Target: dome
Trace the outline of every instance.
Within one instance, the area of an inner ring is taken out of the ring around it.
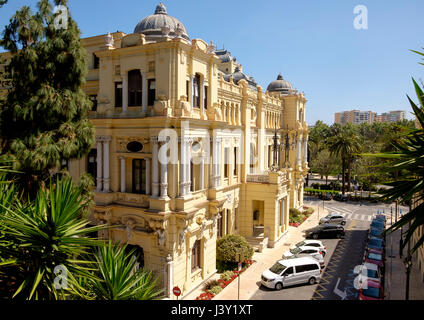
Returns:
[[[271,82],[268,87],[267,90],[267,91],[274,92],[279,92],[283,94],[290,94],[293,90],[292,86],[289,81],[284,80],[281,74],[279,74],[276,81]]]
[[[187,32],[183,24],[177,19],[169,15],[168,14],[165,6],[161,2],[156,8],[154,14],[147,17],[141,20],[134,29],[134,33],[140,33],[144,34],[148,38],[159,38],[168,35],[173,37],[180,36],[188,41],[189,39]]]
[[[232,74],[227,74],[223,77],[225,81],[229,81],[230,77],[232,77],[235,84],[238,84],[239,81],[243,79],[246,80],[249,85],[252,89],[256,89],[257,85],[253,77],[250,77],[243,73],[238,66],[237,66]]]

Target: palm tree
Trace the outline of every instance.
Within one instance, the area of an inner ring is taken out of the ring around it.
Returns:
[[[94,273],[94,277],[84,279],[80,282],[80,286],[83,290],[75,290],[73,293],[75,298],[102,300],[148,300],[159,299],[163,291],[157,287],[158,278],[150,271],[143,269],[137,269],[137,262],[138,258],[134,253],[134,249],[126,254],[126,245],[113,244],[110,240],[108,245],[102,246],[95,255],[96,264],[98,268]]]
[[[348,178],[349,184],[348,186],[350,191],[350,182],[351,162],[354,154],[358,152],[360,147],[359,138],[351,128],[350,126],[345,126],[341,127],[337,127],[335,131],[332,136],[328,139],[329,150],[332,155],[340,158],[342,162],[342,193],[345,194],[345,191],[346,169],[348,169]]]
[[[407,133],[402,140],[393,142],[396,152],[373,154],[368,154],[364,155],[392,160],[382,171],[386,173],[400,172],[398,179],[385,184],[393,187],[382,192],[382,199],[394,201],[410,202],[414,205],[412,210],[406,214],[397,222],[388,229],[387,232],[392,232],[408,224],[410,224],[403,243],[402,250],[411,239],[416,230],[424,225],[424,126],[424,95],[423,91],[414,79],[412,78],[419,103],[419,107],[408,97],[408,99],[416,116],[419,127],[418,129],[404,127],[404,129]],[[412,255],[424,242],[424,236],[422,233],[416,243],[409,253]]]
[[[0,278],[2,283],[1,288],[7,288],[6,292],[0,293],[2,298],[43,299],[60,299],[66,292],[55,287],[58,277],[57,266],[63,272],[67,272],[67,282],[70,287],[78,284],[77,277],[90,277],[90,273],[92,262],[80,258],[89,251],[90,247],[98,245],[100,241],[89,238],[87,234],[100,230],[102,226],[88,227],[89,221],[82,217],[85,204],[82,188],[75,186],[69,177],[55,179],[55,183],[51,183],[48,190],[40,190],[33,202],[26,202],[22,200],[22,192],[17,189],[14,183],[0,183],[0,265],[1,269]],[[0,181],[5,181],[5,174],[0,177]]]

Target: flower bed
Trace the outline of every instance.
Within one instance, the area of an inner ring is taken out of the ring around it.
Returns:
[[[238,270],[228,271],[224,272],[226,273],[221,274],[221,278],[218,281],[219,285],[221,288],[218,293],[227,286],[256,261],[252,260],[247,260],[242,264],[244,265],[240,272]],[[213,288],[212,289],[212,290],[206,290],[195,299],[198,300],[210,300],[214,298],[216,294],[210,291],[218,291]],[[224,280],[227,279],[229,280]]]
[[[307,219],[311,216],[314,211],[314,209],[305,206],[302,208],[306,210],[303,212],[301,212],[297,210],[293,210],[291,209],[292,213],[291,211],[289,226],[297,227],[300,225]]]

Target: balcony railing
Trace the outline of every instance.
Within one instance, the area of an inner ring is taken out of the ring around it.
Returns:
[[[248,175],[247,176],[247,182],[260,183],[269,183],[269,175],[267,174],[250,174]]]

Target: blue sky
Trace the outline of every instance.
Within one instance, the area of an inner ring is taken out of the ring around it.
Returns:
[[[216,0],[212,1],[198,0],[163,0],[169,14],[183,22],[191,38],[201,38],[208,42],[212,40],[219,48],[226,47],[243,66],[243,71],[253,77],[264,88],[281,73],[295,88],[305,92],[307,99],[307,122],[312,125],[317,119],[332,124],[335,112],[354,109],[375,111],[379,113],[391,110],[411,110],[406,97],[406,93],[415,99],[411,78],[424,79],[424,67],[419,65],[420,58],[408,50],[420,50],[424,45],[424,40],[421,35],[424,25],[422,14],[424,10],[424,1],[420,0],[300,0],[230,1]],[[101,0],[69,0],[69,6],[73,17],[78,23],[84,38],[118,30],[127,33],[132,33],[137,23],[144,17],[153,13],[159,0],[123,0],[119,1]],[[0,10],[0,25],[2,29],[14,12],[23,5],[30,5],[33,9],[38,1],[24,0],[11,0]],[[365,5],[368,9],[368,30],[356,30],[353,25],[355,15],[353,11],[356,5]]]

